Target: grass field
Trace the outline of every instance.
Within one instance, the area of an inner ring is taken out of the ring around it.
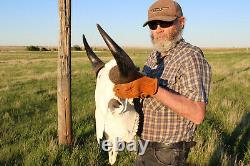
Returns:
[[[0,165],[108,165],[108,156],[98,147],[95,135],[95,124],[94,113],[95,107],[94,100],[95,76],[91,69],[89,62],[84,53],[76,52],[72,53],[72,96],[73,130],[74,137],[73,142],[73,148],[69,148],[62,146],[58,146],[57,129],[57,95],[56,91],[57,63],[57,52],[28,52],[22,51],[14,52],[2,51],[0,54],[0,75],[1,79],[0,86]],[[250,52],[244,49],[213,50],[211,49],[203,51],[212,68],[213,73],[210,98],[205,121],[199,126],[195,138],[198,144],[192,150],[187,161],[193,165],[250,165]],[[142,67],[147,57],[148,51],[144,50],[136,50],[130,49],[129,54],[138,66]],[[133,161],[135,157],[135,153],[123,152],[118,155],[116,165],[132,165]],[[99,54],[104,61],[109,61],[111,57],[109,52],[99,52]]]

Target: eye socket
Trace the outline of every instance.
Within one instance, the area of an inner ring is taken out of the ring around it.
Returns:
[[[111,110],[112,109],[118,108],[123,104],[121,103],[117,100],[113,98],[113,99],[110,100],[108,104],[108,106]]]

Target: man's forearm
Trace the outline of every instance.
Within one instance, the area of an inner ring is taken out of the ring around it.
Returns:
[[[196,102],[189,99],[184,96],[173,93],[167,90],[160,87],[159,86],[158,92],[152,97],[156,97],[155,98],[173,111],[182,116],[190,120],[196,124],[200,124],[203,120],[205,115],[205,103],[203,102]]]

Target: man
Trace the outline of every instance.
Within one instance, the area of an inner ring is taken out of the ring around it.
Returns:
[[[190,148],[195,145],[193,138],[197,125],[203,121],[206,111],[205,107],[208,102],[208,95],[210,86],[211,74],[211,70],[210,66],[205,59],[203,53],[199,48],[188,43],[182,38],[182,30],[184,29],[185,21],[180,5],[176,2],[172,0],[158,0],[149,7],[148,14],[148,20],[143,26],[148,25],[151,31],[152,42],[155,49],[148,58],[143,70],[145,76],[127,84],[120,84],[115,86],[114,90],[117,96],[121,98],[140,98],[144,99],[142,108],[143,114],[143,127],[141,137],[141,141],[149,141],[148,147],[144,155],[138,157],[135,163],[137,165],[185,165]]]

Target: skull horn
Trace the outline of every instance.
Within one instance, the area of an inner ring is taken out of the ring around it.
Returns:
[[[97,27],[102,37],[109,48],[116,61],[120,72],[122,76],[127,77],[134,77],[133,79],[139,78],[137,76],[139,72],[138,73],[138,68],[136,67],[131,59],[123,49],[114,42],[111,38],[102,28],[98,23],[97,26]],[[135,76],[132,76],[133,75]]]
[[[83,37],[83,42],[88,58],[91,62],[92,63],[92,67],[93,67],[96,74],[96,77],[100,69],[104,67],[105,64],[103,63],[105,62],[101,62],[103,61],[99,59],[90,47],[85,37],[85,35],[81,36]]]

